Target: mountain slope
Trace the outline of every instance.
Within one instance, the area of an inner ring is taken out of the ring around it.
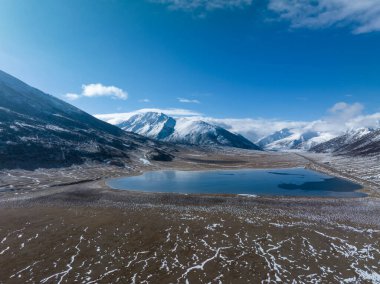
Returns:
[[[355,155],[361,156],[365,155],[378,154],[380,153],[380,130],[375,130],[367,128],[359,128],[361,129],[351,130],[346,132],[345,134],[315,146],[310,149],[310,151],[322,153],[331,152],[329,153],[350,155],[357,156]]]
[[[155,144],[146,138],[130,133],[126,133],[119,128],[99,120],[71,105],[31,87],[7,73],[0,71],[0,168],[26,168],[67,166],[76,163],[82,163],[88,160],[104,161],[117,158],[128,161],[138,152],[154,150]]]
[[[191,145],[226,146],[239,148],[260,150],[260,147],[259,147],[247,139],[240,135],[234,134],[221,127],[216,126],[200,120],[188,118],[183,118],[175,119],[162,113],[148,112],[134,115],[127,120],[117,125],[124,130],[134,132],[154,139],[176,143]]]

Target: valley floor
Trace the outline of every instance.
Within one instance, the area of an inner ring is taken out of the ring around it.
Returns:
[[[127,170],[114,167],[103,167],[96,165],[30,172],[18,171],[8,171],[1,174],[0,211],[0,283],[222,283],[314,283],[318,282],[339,283],[344,281],[350,283],[380,283],[380,201],[375,180],[341,171],[337,165],[345,163],[326,156],[266,153],[231,150],[225,152],[215,151],[187,151],[183,149],[173,164],[157,163],[152,165],[134,164]],[[105,177],[137,174],[142,171],[166,168],[184,169],[297,167],[304,166],[361,181],[370,197],[351,199],[263,197],[184,195],[134,192],[113,190],[106,187],[104,181]]]

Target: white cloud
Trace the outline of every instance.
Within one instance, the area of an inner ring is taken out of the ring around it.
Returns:
[[[278,15],[280,19],[285,20],[290,22],[292,28],[310,28],[314,29],[332,27],[348,27],[356,34],[380,31],[380,0],[268,0],[268,5],[267,9]],[[204,12],[225,9],[243,8],[251,6],[260,0],[150,0],[151,2],[164,4],[173,10],[181,10],[190,12],[197,11],[204,15]]]
[[[354,129],[362,127],[373,128],[380,128],[380,113],[373,113],[375,114],[365,115],[361,115],[354,118],[353,118],[347,122],[347,127],[351,129]]]
[[[268,7],[271,10],[279,14],[280,18],[290,21],[292,28],[298,28],[302,27],[309,28],[320,28],[346,26],[350,27],[354,33],[364,33],[376,31],[380,31],[380,0],[316,0],[312,1],[308,0],[270,0]]]
[[[179,102],[184,103],[191,103],[200,104],[200,101],[195,99],[179,98],[177,98]]]
[[[76,100],[80,98],[80,95],[73,93],[68,93],[63,96],[66,98],[66,99],[71,101]]]
[[[335,117],[346,120],[356,116],[362,113],[364,107],[362,104],[358,103],[351,104],[351,105],[344,102],[338,102],[340,103],[336,103],[333,107],[329,109],[329,112]]]
[[[378,128],[380,120],[380,113],[369,114],[363,114],[364,106],[359,103],[348,104],[344,102],[338,102],[333,107],[328,110],[328,115],[320,120],[316,121],[310,123],[308,127],[313,130],[323,132],[327,132],[335,135],[339,135],[350,129],[355,129],[363,127],[370,128]]]
[[[118,99],[126,100],[128,97],[128,93],[117,87],[113,86],[105,86],[99,83],[95,83],[97,84],[87,84],[89,85],[83,84],[82,86],[82,90],[81,94],[72,93],[68,93],[63,96],[67,99],[71,101],[79,99],[81,97],[97,97],[108,96],[113,98]]]
[[[198,112],[190,110],[185,109],[173,108],[164,109],[154,108],[146,108],[138,110],[132,112],[122,113],[103,114],[99,114],[93,115],[97,118],[107,122],[111,124],[118,124],[128,119],[132,116],[136,114],[150,112],[156,112],[163,113],[167,115],[175,117],[190,116],[201,116],[202,114]]]
[[[82,95],[88,97],[111,96],[110,97],[126,100],[128,97],[128,93],[119,88],[114,86],[105,86],[99,83],[95,84],[82,85]]]
[[[149,100],[151,99],[144,98],[146,99],[143,99],[139,100],[139,102],[146,103],[152,102]]]
[[[196,10],[208,10],[208,11],[220,9],[225,9],[242,8],[251,5],[253,0],[151,0],[151,2],[159,3],[168,5],[169,8],[175,10],[193,11]]]

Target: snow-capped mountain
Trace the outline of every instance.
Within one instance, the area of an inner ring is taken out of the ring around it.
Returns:
[[[287,128],[286,128],[279,131],[274,132],[274,133],[267,136],[259,140],[257,143],[259,146],[264,148],[268,145],[276,141],[278,141],[288,137],[292,135],[293,133]]]
[[[221,127],[193,118],[179,118],[175,119],[162,113],[148,112],[134,115],[125,121],[117,125],[124,130],[136,133],[154,139],[176,143],[191,145],[207,145],[226,146],[239,148],[260,150],[260,147],[259,147],[247,139],[240,135],[232,133]]]
[[[26,168],[61,166],[70,165],[74,163],[81,163],[87,160],[105,161],[111,159],[119,159],[131,161],[133,156],[139,151],[144,153],[157,150],[157,143],[136,134],[126,133],[119,128],[97,119],[73,106],[28,85],[8,74],[0,70],[0,168],[13,168],[17,167]]]
[[[258,141],[258,145],[262,147],[267,150],[275,151],[298,150],[307,150],[316,145],[332,139],[334,136],[328,133],[322,133],[314,131],[294,132],[288,129],[283,129],[280,131],[278,131]]]
[[[159,140],[162,140],[168,137],[174,133],[176,122],[173,118],[161,113],[151,112],[147,112],[134,115],[127,120],[117,125],[121,128],[127,131],[132,132],[148,137]]]
[[[380,130],[376,130],[369,128],[360,128],[347,131],[345,134],[344,134],[328,141],[317,145],[311,148],[310,151],[318,152],[342,154],[353,155],[361,155],[376,154],[380,153]]]

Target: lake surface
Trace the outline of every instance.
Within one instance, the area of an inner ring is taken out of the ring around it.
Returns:
[[[139,176],[117,178],[108,180],[106,184],[115,189],[140,191],[149,192],[183,193],[208,194],[237,194],[260,195],[301,196],[336,197],[363,197],[367,195],[356,191],[362,188],[361,186],[346,180],[330,176],[302,168],[292,168],[290,169],[254,169],[232,170],[194,171],[157,171],[147,172]]]

